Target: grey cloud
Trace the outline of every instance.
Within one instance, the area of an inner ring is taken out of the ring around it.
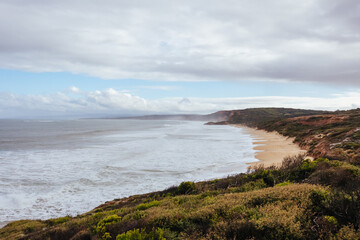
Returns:
[[[43,95],[17,95],[4,92],[0,94],[0,118],[19,118],[79,117],[97,117],[152,114],[173,114],[210,113],[221,110],[226,110],[241,109],[253,107],[287,107],[309,109],[323,109],[328,110],[347,109],[359,107],[360,97],[360,93],[354,92],[339,94],[335,96],[303,97],[283,97],[275,96],[253,97],[227,98],[166,98],[154,100],[145,99],[137,96],[112,89],[108,89],[100,91],[85,92],[73,87],[71,91],[59,92],[55,94]]]
[[[67,71],[77,73],[83,73],[107,79],[136,78],[166,80],[223,80],[240,81],[246,79],[331,82],[338,82],[359,85],[360,53],[360,36],[359,32],[360,2],[356,0],[328,1],[323,0],[287,1],[252,1],[248,0],[236,1],[231,0],[221,1],[210,0],[186,1],[104,1],[86,0],[75,1],[15,0],[5,0],[0,2],[0,68],[14,69],[30,71]]]

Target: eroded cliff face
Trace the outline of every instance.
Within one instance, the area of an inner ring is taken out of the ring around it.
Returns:
[[[289,125],[289,127],[296,125],[301,126],[309,129],[305,132],[300,134],[300,136],[296,136],[295,141],[303,148],[308,150],[313,157],[322,157],[330,153],[330,151],[332,144],[329,138],[332,133],[330,131],[326,134],[315,131],[312,129],[321,127],[320,128],[330,124],[340,123],[349,117],[347,116],[325,115],[316,115],[312,116],[304,116],[292,118],[281,121],[276,122],[275,125],[280,127],[282,125]]]

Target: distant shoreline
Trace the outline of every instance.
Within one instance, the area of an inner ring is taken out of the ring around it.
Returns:
[[[260,130],[253,128],[248,127],[240,124],[234,124],[230,126],[232,126],[244,129],[246,133],[253,137],[253,143],[256,145],[253,149],[257,151],[255,157],[258,161],[247,163],[248,165],[253,166],[262,164],[265,168],[273,165],[277,166],[281,164],[283,159],[288,156],[292,156],[300,154],[305,154],[307,151],[300,148],[297,144],[293,143],[293,138],[289,138],[281,135],[275,132],[268,132],[264,130]]]

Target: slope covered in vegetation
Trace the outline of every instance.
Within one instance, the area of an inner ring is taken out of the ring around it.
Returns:
[[[315,157],[325,157],[345,161],[349,161],[354,164],[359,165],[360,163],[360,109],[353,109],[355,110],[343,111],[339,111],[328,114],[309,116],[304,116],[284,119],[267,122],[263,122],[256,125],[258,128],[270,131],[276,131],[283,135],[291,137],[295,137],[295,141],[302,147],[306,148],[309,152],[309,154]]]
[[[309,110],[286,108],[249,108],[242,110],[220,111],[213,114],[207,115],[217,119],[221,119],[220,122],[214,123],[212,124],[243,124],[251,127],[255,127],[259,124],[264,123],[271,121],[300,116],[305,116],[323,114],[331,113],[326,111]]]

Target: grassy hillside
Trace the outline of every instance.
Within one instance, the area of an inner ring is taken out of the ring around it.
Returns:
[[[233,112],[229,117],[228,121],[230,124],[237,123],[245,124],[249,126],[256,126],[257,124],[266,122],[279,119],[295,117],[300,116],[306,116],[311,115],[324,114],[329,113],[324,111],[306,110],[299,109],[283,108],[249,108],[249,109],[233,111]]]
[[[286,136],[294,137],[297,142],[308,149],[310,154],[320,157],[311,161],[300,155],[284,159],[282,166],[265,168],[260,166],[243,173],[225,178],[195,183],[186,182],[162,191],[110,201],[87,213],[74,217],[67,216],[43,221],[39,220],[22,220],[11,223],[0,230],[0,239],[26,239],[31,240],[40,239],[118,239],[242,239],[360,239],[360,166],[359,162],[360,110],[340,111],[332,113],[290,109],[268,109],[251,109],[231,112],[225,111],[217,114],[228,123],[241,123],[271,131],[277,131]]]
[[[159,192],[110,201],[87,213],[76,217],[65,217],[43,221],[25,220],[14,222],[0,230],[0,239],[147,239],[331,239],[359,239],[360,215],[360,168],[350,164],[333,160],[321,159],[311,162],[299,156],[285,159],[282,166],[278,168],[273,167],[266,169],[259,167],[248,173],[241,174],[222,179],[197,183],[185,182],[178,186]]]

